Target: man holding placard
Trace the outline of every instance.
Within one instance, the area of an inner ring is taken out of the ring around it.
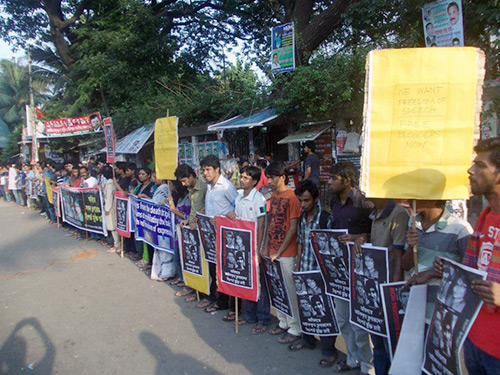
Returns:
[[[500,137],[480,141],[474,149],[477,154],[472,165],[468,171],[471,190],[474,195],[483,195],[490,205],[484,209],[478,220],[473,234],[466,251],[463,263],[468,266],[488,272],[487,280],[473,280],[473,290],[482,298],[484,303],[471,328],[465,342],[464,351],[465,364],[470,374],[496,375],[500,373],[500,346],[498,336],[500,329],[500,244],[499,240],[500,226]],[[433,269],[442,276],[443,264],[440,258],[436,258]]]

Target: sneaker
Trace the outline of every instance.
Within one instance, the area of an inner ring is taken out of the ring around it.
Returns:
[[[46,213],[42,213],[39,215],[46,217],[47,216]]]

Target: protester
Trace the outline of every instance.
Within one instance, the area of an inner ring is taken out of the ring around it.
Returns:
[[[205,198],[205,214],[211,218],[212,224],[215,224],[215,216],[219,215],[224,216],[235,209],[234,203],[238,194],[233,184],[221,174],[220,163],[217,157],[213,155],[210,155],[201,160],[200,165],[204,177],[207,184],[207,190]],[[210,294],[207,298],[210,304],[205,308],[205,312],[210,313],[220,310],[225,310],[229,308],[229,297],[223,293],[217,292],[216,264],[210,263],[209,270],[212,281],[210,287]]]
[[[128,163],[126,167],[125,173],[127,178],[131,179],[130,180],[128,187],[128,193],[133,193],[135,189],[139,184],[138,176],[136,174],[137,167],[135,163]]]
[[[474,195],[483,196],[489,204],[481,213],[467,247],[463,261],[464,265],[487,272],[487,280],[473,280],[473,289],[484,302],[469,332],[464,345],[464,358],[469,374],[495,375],[500,373],[500,347],[498,337],[500,330],[500,248],[497,238],[500,231],[500,138],[497,137],[479,141],[474,150],[477,154],[472,165],[468,171],[471,190]],[[443,263],[439,256],[435,258],[433,270],[438,276],[442,277]]]
[[[295,271],[306,272],[320,270],[310,241],[311,231],[318,229],[328,229],[329,214],[321,209],[319,202],[319,190],[317,185],[311,180],[305,180],[300,183],[296,189],[295,193],[300,203],[302,211],[298,223],[298,234],[297,241],[298,245],[297,252],[297,259],[295,265]],[[336,341],[331,337],[321,337],[322,351],[323,358],[318,364],[323,367],[324,365],[329,363],[330,359],[335,356],[336,350],[334,345]],[[310,349],[315,349],[317,341],[313,335],[302,334],[302,339],[288,346],[291,351],[297,351],[305,348]]]
[[[127,176],[126,172],[127,164],[128,163],[122,162],[116,162],[115,165],[115,176],[113,177],[113,181],[117,191],[123,192],[127,192],[130,184],[131,178]]]
[[[180,226],[188,225],[193,231],[197,226],[196,213],[205,214],[205,198],[207,190],[207,185],[205,182],[198,178],[194,170],[188,164],[183,164],[178,166],[174,173],[176,178],[180,181],[182,185],[188,189],[188,195],[191,207],[189,217],[180,222]],[[176,292],[175,295],[179,297],[183,297],[194,293],[194,290],[186,286],[185,288]],[[205,295],[202,294],[202,300],[197,304],[196,308],[205,308],[209,306],[211,302],[207,300]],[[173,281],[171,285],[185,286],[182,280]],[[191,302],[195,300],[194,296],[189,296],[187,301]]]
[[[320,160],[317,154],[315,154],[315,141],[306,141],[303,145],[303,149],[306,156],[305,160],[303,180],[307,180],[309,179],[315,183],[319,187]]]
[[[328,182],[329,190],[332,194],[331,201],[331,217],[329,223],[330,229],[347,229],[349,234],[338,237],[341,242],[353,242],[361,235],[368,239],[371,229],[370,214],[374,208],[373,204],[365,199],[361,192],[357,187],[359,179],[359,172],[355,165],[350,162],[339,162],[331,168],[331,177]],[[347,358],[338,362],[334,367],[334,371],[342,372],[360,369],[362,374],[368,374],[372,368],[372,351],[369,340],[369,334],[362,328],[350,323],[350,309],[349,302],[338,298],[334,298],[338,323],[347,348]],[[337,350],[325,366],[333,366],[338,358]]]
[[[264,231],[265,211],[266,200],[263,195],[257,191],[256,186],[259,181],[261,173],[260,169],[254,166],[248,166],[242,168],[240,172],[240,186],[242,189],[236,198],[234,211],[229,212],[226,216],[232,219],[239,219],[256,222],[257,224],[257,252],[261,249]],[[251,324],[256,324],[252,331],[253,334],[260,334],[266,332],[271,319],[270,312],[270,303],[265,281],[264,269],[261,266],[259,270],[260,288],[260,296],[258,302],[244,300],[245,314],[241,320]],[[223,319],[227,321],[235,321],[235,315],[234,308]],[[261,258],[259,253],[259,260]]]
[[[105,221],[107,230],[110,231],[113,239],[113,246],[107,252],[114,253],[120,251],[120,239],[116,229],[116,214],[115,199],[114,194],[116,189],[113,183],[112,177],[113,173],[112,168],[113,167],[107,166],[102,169],[102,174],[107,180],[106,184],[103,190],[104,198]]]
[[[389,259],[389,281],[392,282],[402,281],[404,279],[402,265],[402,259],[408,226],[409,216],[407,211],[393,200],[389,199],[373,198],[368,199],[374,204],[374,211],[369,215],[372,221],[369,241],[375,246],[387,247]],[[371,334],[371,339],[373,346],[373,350],[374,366],[376,375],[383,375],[388,374],[390,363],[389,353],[386,349],[388,346],[388,340],[379,335]],[[360,236],[356,239],[355,248],[356,252],[361,255],[368,256],[362,252],[361,245],[368,241],[367,236]],[[368,303],[372,306],[378,305],[380,301],[375,300]],[[376,295],[373,291],[367,290],[369,298]],[[368,280],[370,285],[373,285],[374,280]],[[374,272],[368,269],[368,274]]]
[[[292,273],[294,269],[297,252],[297,224],[300,213],[300,204],[292,189],[287,187],[287,171],[285,165],[280,162],[273,162],[266,169],[266,173],[268,181],[273,193],[270,202],[268,235],[266,236],[263,253],[263,257],[269,256],[272,263],[273,261],[280,260],[282,267],[284,280],[287,286],[289,297],[293,312],[293,317],[290,317],[278,311],[276,313],[280,323],[270,331],[271,335],[280,335],[278,342],[285,344],[291,344],[301,338],[301,330],[298,318],[297,299],[295,292],[295,285]]]
[[[80,168],[80,176],[82,180],[82,184],[81,182],[82,187],[87,188],[93,188],[98,186],[98,182],[97,178],[90,175],[88,167],[85,167],[85,166]]]

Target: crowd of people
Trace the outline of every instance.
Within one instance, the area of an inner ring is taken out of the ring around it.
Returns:
[[[485,301],[465,343],[465,362],[470,374],[500,374],[500,346],[496,334],[500,329],[500,259],[498,235],[500,231],[500,137],[479,142],[475,149],[477,155],[469,171],[472,194],[484,196],[489,205],[482,213],[474,231],[468,222],[454,216],[446,210],[444,200],[417,200],[414,230],[408,208],[392,199],[366,198],[358,188],[359,169],[350,162],[339,162],[332,167],[328,187],[330,195],[329,206],[319,200],[319,174],[320,160],[315,153],[314,142],[307,142],[303,148],[305,154],[303,179],[294,190],[288,186],[288,167],[285,163],[266,160],[263,155],[257,155],[253,161],[242,164],[236,184],[222,174],[220,160],[211,154],[200,161],[200,175],[189,165],[179,165],[175,171],[176,181],[158,180],[148,167],[138,168],[133,164],[116,163],[114,174],[110,166],[100,161],[77,165],[69,162],[59,166],[48,159],[38,165],[2,167],[1,188],[4,199],[38,207],[50,220],[55,221],[54,210],[46,195],[49,185],[64,184],[73,187],[100,187],[104,190],[106,218],[114,211],[113,192],[120,191],[169,206],[176,218],[176,224],[195,230],[200,223],[196,214],[203,214],[211,218],[223,216],[257,222],[257,247],[261,260],[280,261],[293,312],[293,318],[277,311],[278,325],[271,327],[271,308],[263,267],[260,268],[260,299],[256,302],[244,300],[238,324],[253,324],[252,334],[269,333],[292,351],[312,349],[321,344],[323,358],[318,365],[340,372],[356,370],[363,374],[388,374],[390,363],[387,338],[370,333],[350,322],[349,302],[335,297],[334,304],[339,327],[347,348],[346,360],[341,360],[336,345],[336,336],[316,337],[301,333],[296,288],[292,272],[320,270],[310,239],[311,231],[317,229],[344,229],[349,233],[339,237],[340,242],[354,242],[356,254],[363,255],[362,244],[367,243],[388,248],[390,282],[406,280],[408,285],[427,284],[431,287],[439,286],[442,275],[442,256],[489,273],[486,281],[473,281],[474,291]],[[210,292],[198,301],[194,290],[183,282],[178,244],[176,252],[164,261],[172,263],[171,271],[159,279],[179,288],[175,294],[209,313],[228,309],[222,320],[235,323],[235,299],[217,291],[216,264],[208,264],[211,278]],[[144,270],[150,269],[155,248],[133,239],[125,240],[125,252]],[[375,304],[381,303],[367,285],[359,285]],[[411,248],[417,247],[419,272],[415,273],[414,257]],[[370,267],[369,259],[365,259],[365,273],[375,275],[377,270]],[[116,233],[116,220],[105,220],[109,231]],[[117,236],[113,233],[111,253],[118,250]],[[345,274],[347,265],[339,269]],[[429,300],[437,296],[429,293]]]

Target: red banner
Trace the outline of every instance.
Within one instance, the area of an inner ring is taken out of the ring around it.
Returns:
[[[112,121],[113,120],[109,117],[103,119],[103,127],[104,135],[106,146],[106,153],[107,163],[114,163],[115,161],[116,139]]]
[[[257,239],[256,240],[257,225],[254,221],[234,220],[223,217],[216,217],[217,239],[216,237],[218,291],[232,296],[241,298],[252,301],[257,301],[259,297],[258,256],[256,249]]]
[[[327,182],[330,177],[330,173],[332,165],[332,141],[330,128],[318,137],[315,140],[316,149],[314,150],[320,159],[320,182]]]
[[[37,121],[36,128],[36,137],[40,138],[63,137],[101,132],[102,131],[101,116],[99,112],[97,112],[85,116],[72,118],[62,118],[47,120]]]
[[[129,198],[127,193],[123,192],[115,191],[115,202],[117,225],[117,233],[121,236],[126,238],[130,238],[131,234],[130,233],[131,213],[130,204]]]
[[[52,194],[53,204],[55,212],[56,217],[61,217],[60,203],[59,196],[59,190],[58,188],[53,186],[52,189]]]

